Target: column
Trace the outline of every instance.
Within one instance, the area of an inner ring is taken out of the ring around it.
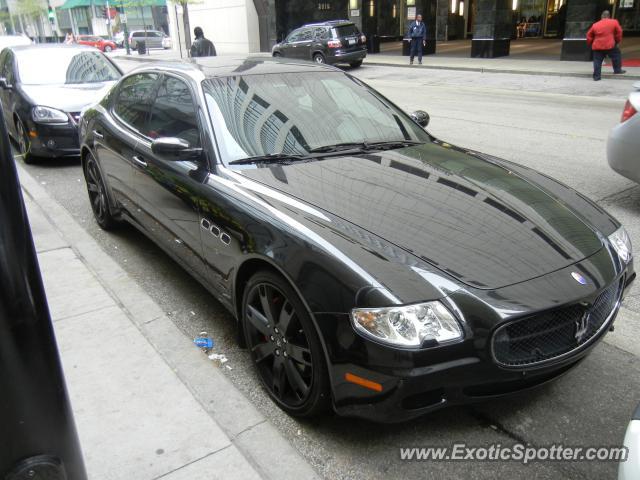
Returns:
[[[477,0],[477,14],[474,27],[471,54],[472,57],[492,58],[509,55],[511,34],[513,18],[512,9],[512,0]]]
[[[590,27],[596,19],[599,13],[598,2],[593,0],[569,0],[567,4],[567,14],[565,28],[565,35],[562,43],[561,60],[578,61],[591,61],[591,50],[586,41],[586,34]]]
[[[436,21],[436,41],[447,41],[448,39],[447,30],[448,32],[448,21],[450,5],[451,4],[450,0],[437,0]]]

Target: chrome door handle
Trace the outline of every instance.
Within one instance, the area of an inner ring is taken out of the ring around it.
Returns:
[[[147,167],[148,163],[141,158],[142,157],[137,156],[133,156],[132,159],[134,162],[140,166],[145,167]]]
[[[104,137],[104,135],[98,131],[97,130],[93,130],[93,134],[96,138],[101,139],[105,138]]]

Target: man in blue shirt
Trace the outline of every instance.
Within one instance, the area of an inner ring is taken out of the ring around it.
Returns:
[[[409,26],[408,35],[411,41],[410,48],[410,64],[413,64],[415,55],[416,57],[417,55],[419,64],[422,64],[422,60],[423,46],[426,46],[426,26],[422,20],[422,15],[418,14],[415,18],[415,21]]]

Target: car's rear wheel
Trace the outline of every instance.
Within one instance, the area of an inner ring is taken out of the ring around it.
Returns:
[[[112,215],[108,200],[105,184],[103,180],[101,172],[93,155],[89,152],[85,164],[85,179],[90,202],[94,217],[99,226],[105,230],[110,230],[117,226],[118,222]]]
[[[278,406],[291,415],[301,417],[309,417],[325,411],[330,404],[329,381],[321,343],[309,313],[303,303],[288,282],[275,273],[268,271],[257,272],[249,281],[244,291],[242,309],[242,320],[246,343],[250,351],[252,360],[263,384],[271,398]]]
[[[104,48],[104,52],[110,52],[112,51],[112,47],[108,45],[107,44]]]
[[[350,65],[353,68],[357,68],[361,66],[363,62],[362,60],[358,60],[360,61],[351,62]]]
[[[35,163],[36,159],[31,152],[31,142],[26,130],[21,120],[16,118],[16,126],[18,149],[21,156],[26,164],[31,164]]]
[[[317,53],[313,55],[313,60],[315,63],[322,64],[326,63],[326,59],[325,59],[324,55],[320,54],[321,53]]]

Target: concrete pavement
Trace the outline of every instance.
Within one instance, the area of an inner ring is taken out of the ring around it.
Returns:
[[[316,473],[289,443],[219,371],[213,363],[183,335],[144,290],[114,262],[57,202],[17,163],[32,230],[89,478],[115,480],[168,479],[172,480],[317,478]]]

